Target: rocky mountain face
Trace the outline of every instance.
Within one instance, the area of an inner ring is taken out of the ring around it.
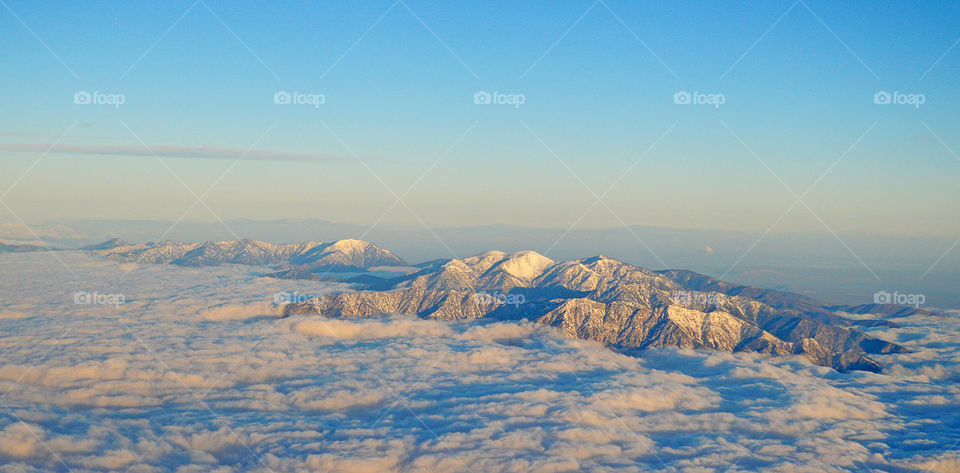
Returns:
[[[160,264],[172,264],[184,266],[207,266],[225,264],[263,265],[267,266],[282,265],[295,267],[304,271],[356,271],[361,272],[370,267],[404,265],[404,261],[389,251],[364,241],[348,239],[330,243],[310,242],[291,244],[277,244],[247,239],[235,241],[210,241],[202,243],[188,243],[173,241],[165,241],[157,243],[131,244],[118,239],[85,248],[93,254],[117,261]]]
[[[340,318],[369,317],[389,313],[408,314],[444,320],[455,320],[479,318],[528,319],[557,328],[568,336],[597,341],[612,348],[627,352],[667,346],[728,351],[749,351],[781,355],[800,354],[819,365],[832,367],[840,371],[857,370],[879,371],[881,366],[867,355],[904,351],[901,346],[868,336],[854,328],[855,322],[836,315],[835,310],[809,298],[787,293],[734,285],[687,271],[652,271],[602,256],[557,263],[535,252],[508,253],[492,251],[467,258],[436,261],[424,264],[420,270],[400,277],[362,279],[359,292],[332,294],[285,306],[285,314],[314,314]],[[311,277],[316,273],[287,272],[282,277]]]

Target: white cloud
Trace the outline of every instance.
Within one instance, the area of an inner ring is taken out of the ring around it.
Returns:
[[[202,310],[197,314],[198,318],[205,320],[215,321],[236,320],[243,320],[260,316],[271,316],[276,317],[281,315],[281,308],[267,301],[242,304],[225,304]]]
[[[292,327],[296,331],[303,334],[324,336],[341,339],[356,340],[425,336],[438,337],[448,336],[452,333],[450,327],[442,322],[407,318],[398,318],[384,321],[368,319],[359,320],[318,319],[300,321]]]
[[[960,452],[949,452],[937,456],[928,460],[916,463],[915,467],[922,470],[937,473],[955,473],[960,472]]]

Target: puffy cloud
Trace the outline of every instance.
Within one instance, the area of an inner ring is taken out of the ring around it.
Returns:
[[[88,468],[100,470],[105,470],[116,471],[125,469],[132,465],[140,459],[140,455],[130,450],[120,449],[122,450],[110,450],[96,456],[91,456],[81,460],[80,464]]]
[[[196,316],[201,319],[212,321],[239,320],[243,320],[261,316],[271,316],[276,317],[281,315],[281,308],[278,306],[266,301],[241,304],[224,304],[201,310]]]
[[[873,419],[887,416],[885,405],[873,400],[871,396],[862,394],[858,395],[847,391],[829,387],[821,387],[810,389],[804,389],[799,395],[799,399],[785,414],[795,418],[836,419]]]
[[[28,424],[21,422],[7,425],[0,433],[0,455],[9,459],[19,460],[32,458],[41,453],[42,447],[42,437],[45,435],[43,429],[37,426]]]
[[[924,471],[928,471],[936,473],[955,473],[960,472],[960,452],[948,452],[930,459],[916,463],[915,467]]]
[[[293,326],[294,331],[308,335],[318,335],[341,339],[356,340],[427,336],[438,337],[448,336],[452,333],[448,325],[438,321],[404,318],[383,321],[367,319],[363,320],[317,319],[300,321]]]
[[[666,410],[677,411],[700,410],[714,406],[720,402],[720,395],[706,388],[691,388],[680,386],[653,386],[630,389],[610,389],[592,396],[590,400],[595,408],[604,409],[620,409],[646,411],[659,411]]]

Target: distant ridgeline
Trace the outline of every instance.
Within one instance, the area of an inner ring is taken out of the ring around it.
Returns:
[[[653,271],[601,256],[557,263],[533,251],[510,253],[491,251],[463,259],[442,259],[410,266],[391,252],[361,240],[341,240],[330,243],[275,244],[250,240],[196,243],[166,242],[131,245],[116,239],[86,248],[91,253],[117,261],[202,266],[230,263],[276,267],[275,278],[352,282],[357,291],[324,295],[285,305],[283,314],[316,314],[333,318],[371,317],[386,314],[406,314],[449,321],[469,319],[530,320],[559,329],[568,336],[595,341],[628,354],[656,347],[677,347],[735,352],[747,351],[780,355],[801,354],[816,364],[841,371],[854,370],[881,371],[881,365],[867,355],[905,352],[904,347],[868,336],[855,328],[859,325],[894,325],[886,320],[850,319],[839,314],[847,313],[904,316],[923,311],[894,305],[833,306],[796,294],[732,284],[686,270]]]
[[[276,244],[252,240],[187,243],[172,241],[165,241],[157,243],[131,244],[118,239],[113,239],[99,244],[84,248],[92,253],[118,261],[143,263],[172,264],[186,266],[211,266],[225,264],[264,265],[290,265],[308,271],[362,272],[369,268],[377,266],[401,266],[407,263],[389,251],[362,240],[340,240],[332,243],[310,242],[294,244]]]
[[[4,243],[0,241],[0,253],[21,253],[26,252],[47,251],[56,250],[56,248],[46,246],[37,244]]]

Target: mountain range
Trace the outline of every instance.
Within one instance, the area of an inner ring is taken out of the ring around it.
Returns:
[[[653,271],[604,256],[557,262],[531,250],[512,253],[490,251],[466,258],[434,260],[411,267],[393,253],[362,240],[341,240],[330,243],[275,244],[250,240],[195,243],[167,242],[132,245],[117,239],[87,248],[89,252],[118,261],[202,266],[228,263],[278,266],[274,277],[352,282],[357,291],[330,294],[284,306],[284,315],[312,314],[335,318],[371,317],[386,314],[406,314],[449,321],[482,318],[505,320],[532,320],[558,329],[568,336],[595,341],[631,355],[657,346],[804,356],[814,363],[841,371],[853,370],[880,371],[882,366],[868,355],[904,352],[904,347],[869,336],[856,327],[869,324],[893,325],[889,321],[846,318],[839,313],[870,313],[867,307],[832,306],[798,294],[733,284],[687,270]],[[888,314],[903,315],[908,308],[885,309]],[[385,266],[397,269],[386,273],[369,269]]]
[[[223,264],[238,264],[268,266],[275,265],[289,265],[306,271],[361,272],[374,266],[401,266],[407,263],[389,251],[362,240],[347,239],[326,243],[312,241],[293,244],[277,244],[248,239],[233,241],[211,241],[200,243],[187,243],[175,241],[151,242],[140,244],[131,244],[119,239],[113,239],[102,243],[83,248],[91,253],[117,261],[188,266],[213,266]]]

